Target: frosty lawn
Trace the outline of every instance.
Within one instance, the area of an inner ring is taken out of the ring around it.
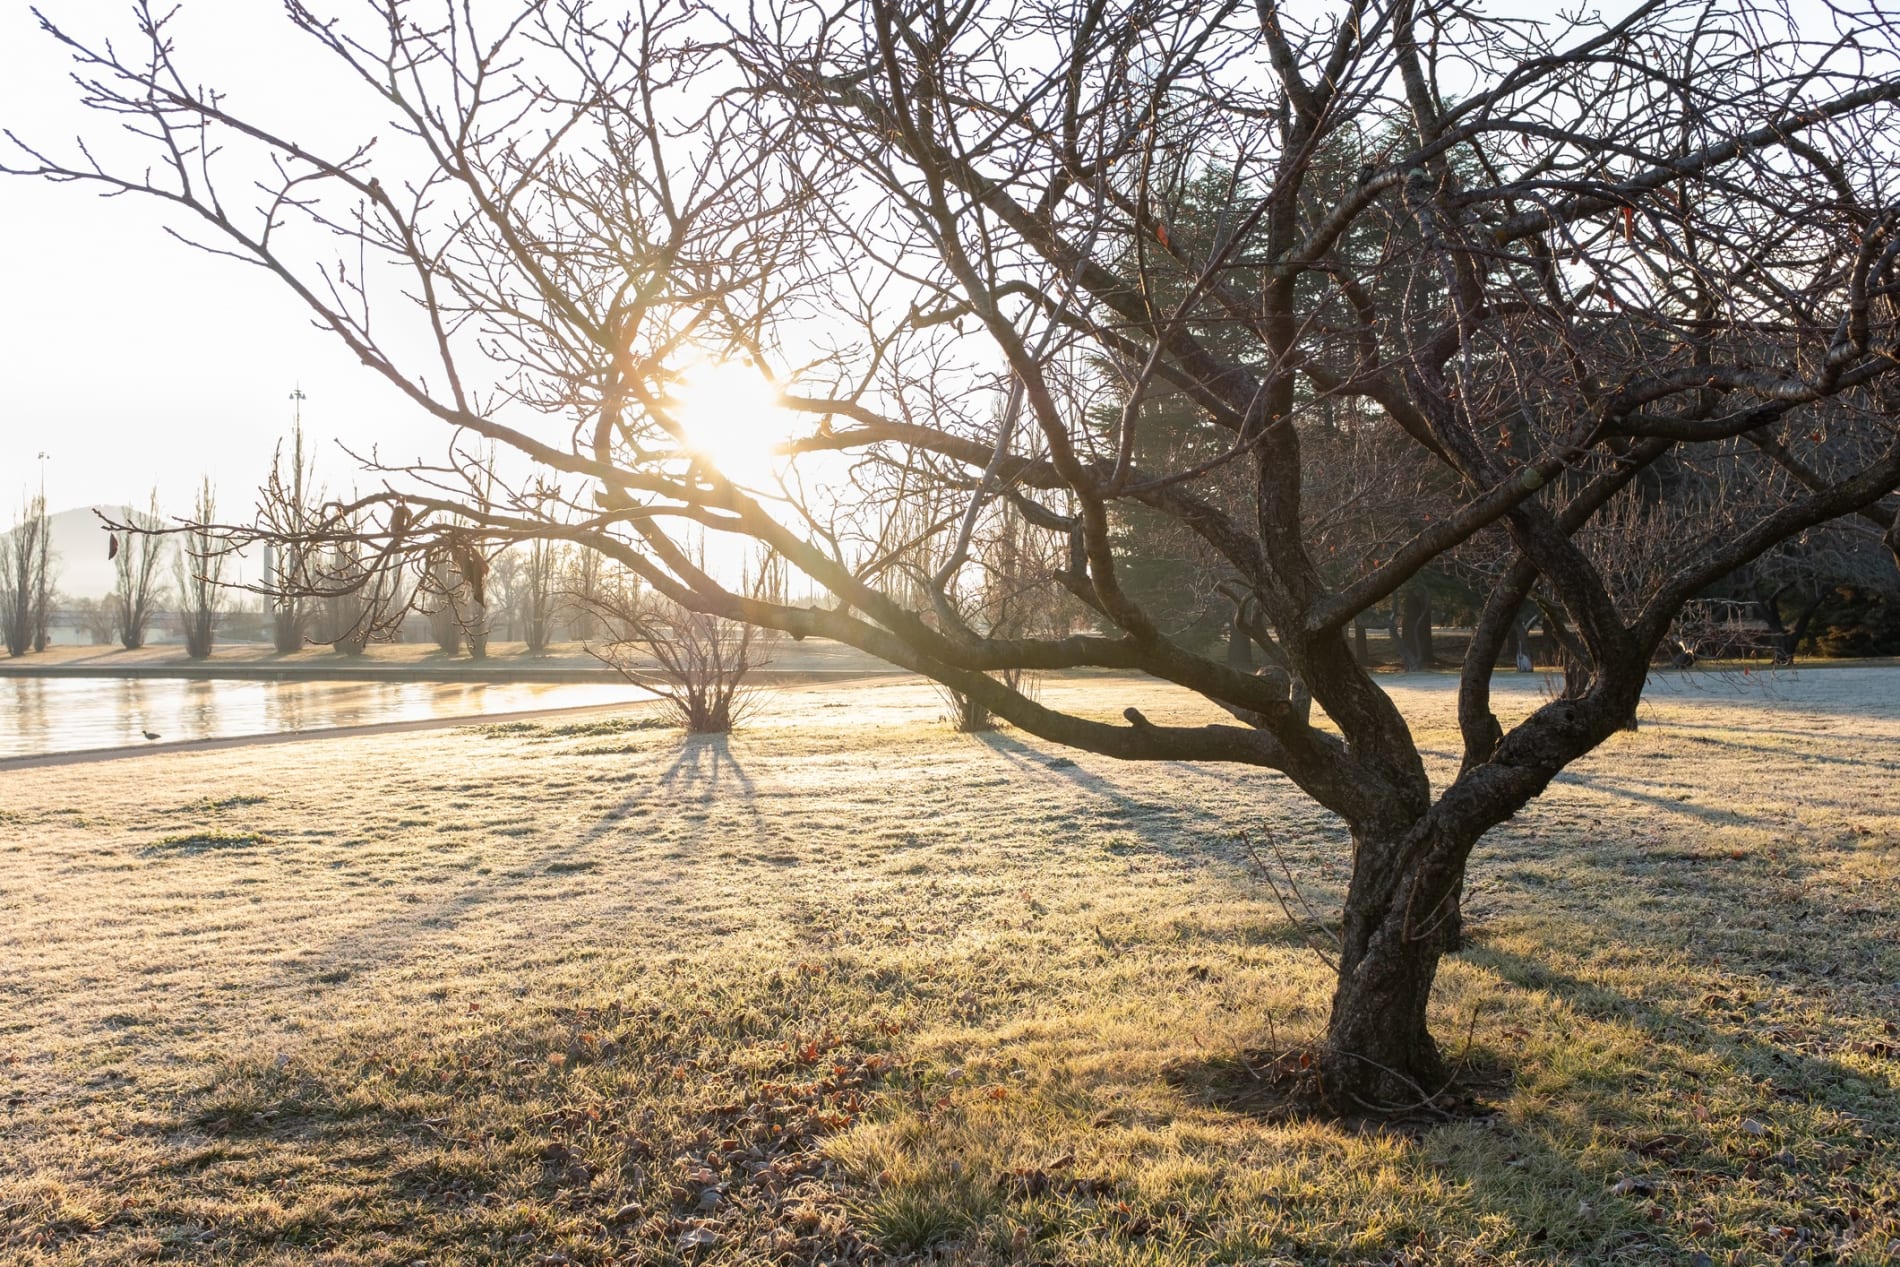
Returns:
[[[1275,777],[1227,767],[1133,766],[1052,749],[1010,730],[975,738],[949,734],[934,692],[910,681],[781,692],[740,735],[687,741],[640,712],[7,771],[0,797],[0,1258],[13,1263],[790,1262],[935,1254],[939,1261],[1193,1264],[1211,1261],[1804,1261],[1885,1262],[1900,1252],[1900,887],[1900,671],[1828,668],[1766,677],[1659,677],[1637,732],[1611,742],[1479,849],[1469,948],[1446,963],[1434,1022],[1495,1111],[1426,1130],[1362,1132],[1259,1114],[1251,1072],[1322,1024],[1331,977],[1281,911],[1237,836],[1276,841],[1307,899],[1329,915],[1344,877],[1343,834]],[[1112,718],[1131,703],[1159,722],[1205,717],[1194,698],[1112,677],[1048,681],[1044,695]],[[1454,752],[1449,679],[1391,681],[1443,763]],[[1541,703],[1541,680],[1511,678],[1501,714]]]

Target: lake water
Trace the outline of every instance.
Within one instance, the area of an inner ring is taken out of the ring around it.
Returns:
[[[483,716],[533,710],[636,702],[651,696],[630,685],[614,683],[519,684],[511,683],[280,681],[0,677],[0,759],[142,745],[148,730],[169,741],[277,734],[416,720]]]

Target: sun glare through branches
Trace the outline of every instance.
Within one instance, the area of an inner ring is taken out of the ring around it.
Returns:
[[[670,413],[683,431],[690,451],[736,483],[752,488],[769,487],[786,459],[780,448],[790,439],[796,424],[793,415],[783,405],[780,387],[754,366],[739,361],[708,359],[689,366],[676,378],[666,401]]]

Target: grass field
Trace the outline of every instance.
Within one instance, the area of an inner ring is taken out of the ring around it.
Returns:
[[[1310,1040],[1324,1021],[1328,977],[1236,838],[1273,839],[1317,909],[1335,904],[1347,864],[1341,830],[1276,778],[1234,768],[1133,766],[1049,748],[1016,732],[955,736],[929,688],[902,682],[782,692],[733,738],[685,740],[648,715],[579,718],[15,770],[0,778],[0,1258],[13,1264],[167,1261],[306,1264],[790,1262],[1103,1263],[1893,1262],[1900,1252],[1900,671],[1839,669],[1772,676],[1659,679],[1637,733],[1618,737],[1480,847],[1469,904],[1472,941],[1442,971],[1434,1025],[1491,1110],[1429,1129],[1360,1131],[1263,1115],[1251,1062]],[[1132,703],[1158,721],[1204,716],[1197,700],[1115,678],[1047,682],[1045,698],[1112,717]],[[1393,679],[1442,775],[1454,758],[1449,679]],[[1512,677],[1501,707],[1527,712],[1542,684]]]

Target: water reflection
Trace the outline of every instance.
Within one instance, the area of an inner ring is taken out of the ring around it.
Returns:
[[[313,682],[214,680],[0,677],[0,759],[144,744],[146,731],[170,741],[286,733],[393,722],[632,702],[649,697],[632,686],[609,683],[536,684]]]
[[[19,719],[22,731],[29,734],[46,728],[47,724],[44,683],[36,679],[23,679],[18,683],[19,687],[15,701],[15,714]],[[4,751],[6,740],[6,728],[0,726],[0,751]]]

